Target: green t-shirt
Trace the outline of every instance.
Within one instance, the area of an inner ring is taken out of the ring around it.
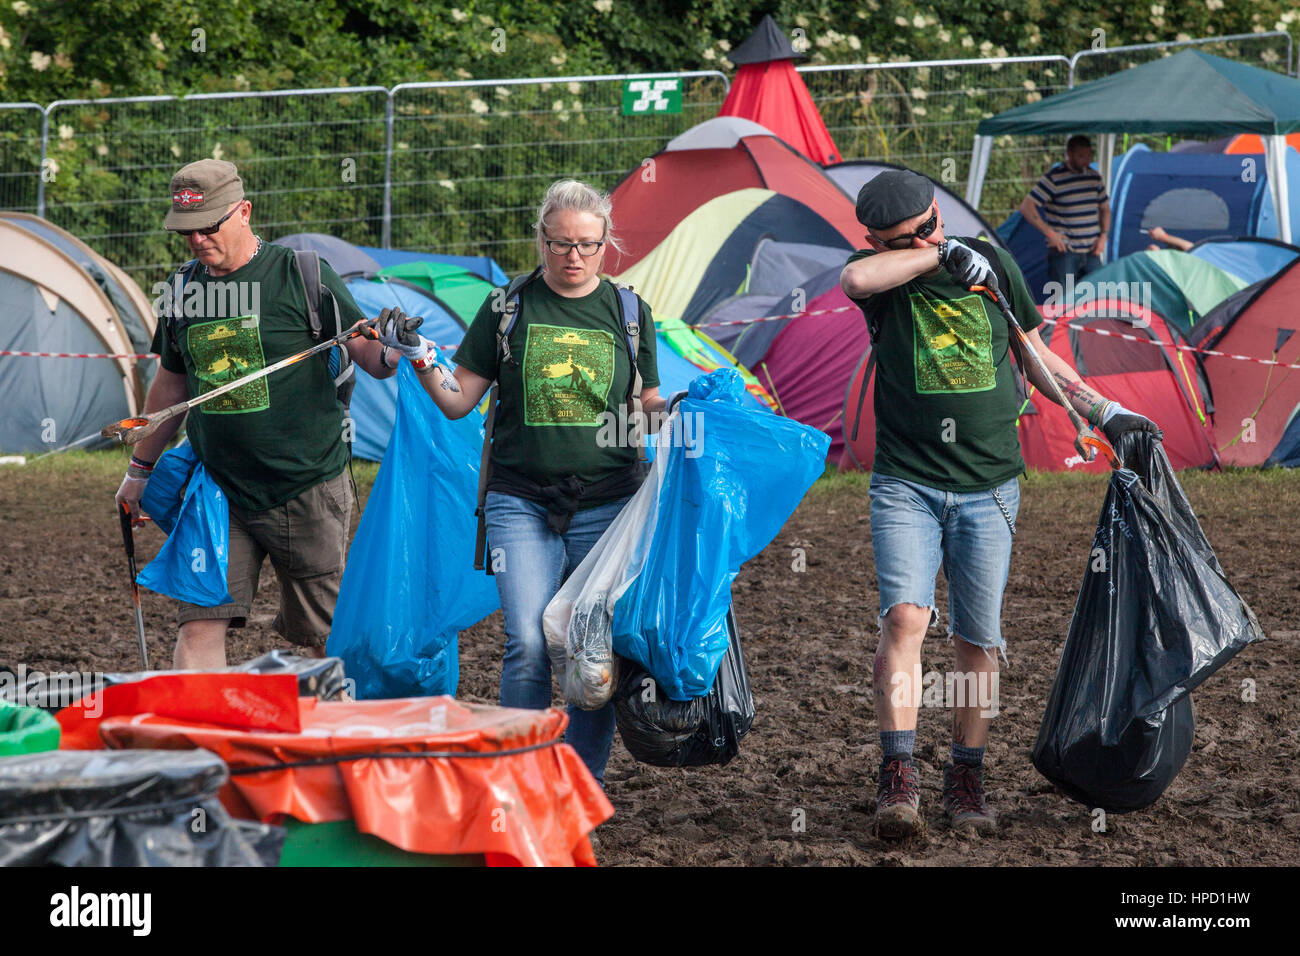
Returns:
[[[628,440],[630,429],[624,409],[631,376],[628,348],[616,286],[605,280],[592,293],[576,299],[559,296],[540,277],[522,289],[519,318],[508,339],[514,362],[498,361],[497,332],[501,313],[493,306],[504,300],[498,290],[490,294],[478,311],[454,357],[456,363],[485,378],[500,381],[500,403],[494,428],[492,461],[524,475],[541,485],[551,485],[571,474],[590,485],[636,462],[638,453]],[[654,326],[649,306],[641,301],[638,364],[644,391],[658,386]]]
[[[962,289],[943,270],[856,302],[863,310],[878,309],[880,332],[875,348],[874,410],[876,419],[875,471],[944,491],[971,492],[996,487],[1024,470],[1016,428],[1019,406],[1009,347],[1009,330],[1001,311],[987,296]],[[1025,330],[1036,328],[1042,321],[1020,271],[1008,252],[997,250],[1012,286],[1007,300]],[[875,253],[861,249],[848,258],[850,263]]]
[[[328,350],[191,410],[186,431],[197,455],[232,502],[250,511],[264,510],[286,502],[312,486],[338,475],[347,464],[348,450],[343,438],[343,412],[328,368]],[[190,396],[195,397],[320,343],[311,336],[304,290],[291,249],[263,242],[260,252],[247,264],[225,276],[213,279],[200,264],[187,284],[179,320],[160,319],[153,344],[164,369],[187,376]],[[322,281],[338,302],[343,329],[365,318],[335,272],[321,260]],[[322,339],[333,334],[333,311],[323,307]]]

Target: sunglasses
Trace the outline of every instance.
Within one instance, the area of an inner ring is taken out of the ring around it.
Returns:
[[[885,240],[868,233],[867,238],[891,250],[903,250],[911,247],[912,242],[916,239],[926,239],[937,229],[938,219],[937,204],[930,218],[924,222],[912,233],[895,237]]]
[[[217,233],[223,224],[239,211],[243,203],[241,203],[222,217],[215,223],[211,226],[199,229],[187,230],[173,230],[180,236],[187,238],[197,233],[206,236],[211,236]]]

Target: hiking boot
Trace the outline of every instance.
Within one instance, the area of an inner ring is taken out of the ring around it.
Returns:
[[[980,833],[988,833],[996,830],[996,818],[994,812],[986,806],[981,768],[959,763],[955,764],[949,762],[944,766],[943,783],[943,803],[945,812],[954,830],[968,830]]]
[[[882,765],[879,776],[875,825],[877,834],[883,839],[899,840],[918,835],[922,829],[922,821],[919,812],[919,774],[914,762],[910,759],[893,759]]]

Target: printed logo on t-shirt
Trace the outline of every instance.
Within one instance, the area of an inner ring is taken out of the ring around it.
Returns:
[[[187,345],[199,385],[199,394],[204,394],[265,367],[265,359],[260,336],[260,324],[253,315],[190,325],[187,329]],[[266,410],[270,406],[268,382],[264,378],[232,390],[206,404],[203,409],[206,414],[234,414]]]
[[[530,324],[528,328],[523,369],[526,426],[568,425],[600,425],[614,375],[615,343],[613,335],[607,331]]]
[[[923,394],[972,392],[993,389],[996,383],[996,371],[992,361],[992,329],[981,298],[976,294],[953,300],[931,300],[917,292],[909,296],[913,319],[916,392]]]

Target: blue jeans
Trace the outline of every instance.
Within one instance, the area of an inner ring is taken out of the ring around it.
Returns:
[[[871,530],[880,597],[880,618],[897,604],[908,603],[932,610],[932,623],[937,620],[934,581],[941,565],[949,585],[949,637],[955,636],[977,647],[1006,652],[1000,628],[1001,605],[1009,569],[1012,541],[1011,524],[1017,516],[1020,497],[1017,477],[992,490],[968,493],[947,492],[874,472],[869,485]],[[994,491],[999,495],[1011,518],[1004,515]]]
[[[522,498],[490,491],[486,497],[485,512],[489,557],[493,564],[504,617],[506,644],[500,687],[501,706],[543,710],[552,704],[552,675],[541,619],[548,603],[622,509],[627,498],[576,512],[563,536],[548,529],[546,507]],[[616,722],[612,702],[596,711],[568,707],[570,721],[566,737],[602,787]]]
[[[1063,253],[1049,248],[1047,252],[1047,268],[1049,282],[1058,283],[1063,291],[1066,287],[1068,274],[1074,274],[1076,284],[1086,274],[1101,268],[1102,264],[1100,257],[1089,253],[1077,252],[1069,252]]]

